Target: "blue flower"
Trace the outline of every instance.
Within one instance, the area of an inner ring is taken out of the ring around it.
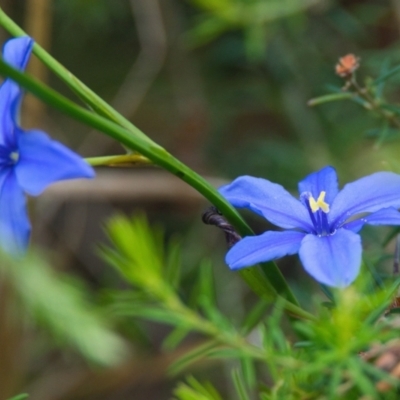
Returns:
[[[247,208],[262,216],[275,225],[286,230],[282,231],[268,231],[258,236],[245,237],[230,249],[226,257],[226,263],[234,270],[293,254],[298,253],[305,270],[315,279],[321,283],[335,287],[344,287],[352,283],[359,273],[362,252],[361,239],[358,233],[364,224],[379,225],[400,225],[400,214],[396,208],[400,208],[400,175],[390,172],[378,172],[348,184],[339,192],[336,171],[331,167],[327,167],[306,177],[298,185],[300,200],[296,199],[281,186],[264,179],[247,176],[240,177],[220,189],[220,193],[234,206],[240,208]]]
[[[45,133],[38,130],[25,131],[18,124],[19,111],[23,93],[19,86],[10,79],[5,79],[0,88],[0,246],[6,251],[12,254],[23,253],[27,248],[31,229],[26,208],[26,201],[24,193],[35,196],[40,194],[49,184],[61,180],[75,178],[94,178],[94,171],[83,159],[61,144],[50,139]],[[30,57],[34,41],[28,37],[23,37],[10,40],[5,44],[3,51],[3,59],[12,66],[20,70],[24,70]]]

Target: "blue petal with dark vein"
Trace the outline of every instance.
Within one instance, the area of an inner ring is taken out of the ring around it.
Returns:
[[[330,216],[330,220],[333,226],[337,228],[343,224],[351,217],[364,212],[375,212],[381,209],[391,207],[400,208],[400,175],[390,172],[378,172],[348,184],[339,192],[331,206]]]
[[[339,229],[334,234],[326,236],[306,235],[301,244],[299,252],[299,256],[306,271],[316,280],[321,283],[334,287],[345,287],[352,283],[358,275],[361,263],[361,257],[362,251],[360,235],[345,229]]]
[[[256,264],[260,262],[264,262],[283,257],[283,256],[297,253],[301,242],[305,235],[304,233],[293,231],[286,231],[280,232],[272,231],[268,231],[258,236],[248,236],[236,243],[229,251],[226,256],[226,262],[233,271],[244,267],[248,267]]]
[[[313,229],[309,215],[305,207],[300,201],[295,198],[280,185],[276,184],[264,179],[247,176],[243,176],[236,179],[231,183],[220,188],[219,191],[233,206],[240,208],[247,208],[262,216],[272,223],[282,228],[290,229],[299,228],[307,232]]]
[[[359,218],[344,224],[343,227],[356,233],[362,229],[365,224],[376,225],[400,225],[400,213],[397,209],[393,208],[385,208],[374,213],[367,215],[362,216]]]
[[[300,181],[298,187],[300,195],[305,192],[311,193],[315,200],[317,199],[322,191],[326,191],[325,202],[331,204],[338,193],[338,181],[336,171],[333,167],[327,166],[319,171],[311,174],[307,176],[304,180]]]
[[[12,66],[17,69],[21,70],[25,69],[29,60],[32,50],[34,42],[33,39],[27,36],[24,36],[12,39],[11,39],[6,42],[3,48],[3,53],[2,51],[4,61]]]

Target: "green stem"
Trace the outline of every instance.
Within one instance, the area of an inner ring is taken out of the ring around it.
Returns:
[[[258,359],[265,360],[268,354],[264,349],[255,346],[251,344],[235,330],[228,329],[224,330],[212,321],[209,320],[200,315],[194,310],[186,306],[177,295],[165,282],[160,282],[160,284],[153,292],[154,296],[161,306],[165,307],[170,312],[182,319],[191,329],[209,336],[215,339],[220,343],[242,351],[253,358]],[[146,285],[142,289],[147,290]]]
[[[387,121],[398,129],[400,129],[400,122],[394,113],[390,112],[386,110],[382,109],[381,105],[375,100],[373,96],[371,96],[366,88],[360,87],[353,74],[353,76],[350,81],[351,84],[354,88],[359,96],[366,101],[369,106],[368,108],[374,111],[379,114],[383,118],[387,120]]]

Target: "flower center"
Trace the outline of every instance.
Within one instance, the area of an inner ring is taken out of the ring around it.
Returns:
[[[15,164],[18,162],[19,158],[19,153],[16,151],[14,151],[9,154],[9,157],[14,165]]]
[[[13,167],[19,160],[20,155],[19,154],[18,148],[5,145],[0,145],[0,168],[3,167]]]
[[[317,200],[316,201],[312,195],[311,195],[309,199],[309,205],[313,213],[317,212],[320,208],[324,213],[329,213],[329,204],[328,204],[324,201],[326,193],[325,191],[321,191],[321,192]]]
[[[324,236],[332,234],[329,224],[327,215],[330,209],[329,204],[325,201],[326,191],[321,191],[317,199],[314,198],[311,193],[308,192],[302,193],[301,197],[308,210],[310,217],[314,227],[314,233],[320,236]]]

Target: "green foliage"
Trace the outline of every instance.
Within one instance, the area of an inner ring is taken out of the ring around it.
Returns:
[[[241,30],[244,34],[244,38],[248,56],[253,59],[259,59],[263,56],[266,42],[271,34],[276,28],[275,24],[280,20],[305,11],[319,2],[319,0],[267,0],[254,0],[250,1],[244,0],[190,0],[198,9],[204,12],[197,20],[195,25],[187,34],[186,40],[189,46],[196,46],[205,44],[215,39],[225,32],[231,30]]]
[[[183,272],[182,266],[171,266],[171,257],[179,262],[179,247],[175,238],[171,243],[166,243],[160,229],[150,228],[142,214],[131,219],[121,216],[110,219],[107,229],[113,247],[102,247],[102,253],[106,260],[118,270],[132,288],[121,293],[114,293],[109,304],[110,309],[122,316],[132,316],[172,326],[173,330],[165,340],[164,349],[169,350],[178,346],[185,337],[189,341],[191,332],[199,332],[206,338],[170,364],[169,372],[174,375],[187,370],[193,363],[201,364],[206,360],[218,360],[222,362],[235,362],[236,367],[232,368],[232,381],[239,399],[248,400],[257,392],[261,399],[351,399],[373,394],[375,398],[390,399],[377,391],[376,383],[382,380],[393,384],[394,380],[388,373],[365,361],[359,354],[369,349],[372,343],[386,343],[399,335],[398,328],[393,328],[396,314],[381,317],[397,292],[398,282],[386,285],[382,280],[377,287],[366,268],[354,286],[343,290],[329,290],[330,301],[327,308],[319,298],[313,301],[317,317],[313,320],[300,320],[293,323],[292,339],[288,339],[288,332],[282,328],[284,305],[282,301],[275,304],[272,313],[268,314],[271,305],[263,301],[258,302],[247,312],[247,317],[235,324],[228,320],[219,310],[215,295],[216,284],[209,261],[204,261],[199,265],[197,278],[192,288],[194,295],[186,292],[183,297],[197,299],[190,306],[184,302],[172,283],[181,280],[177,276],[172,282],[165,279],[171,275],[170,269]],[[218,399],[218,395],[210,384],[201,384],[192,377],[185,383],[181,383],[174,393],[177,399]],[[260,383],[266,378],[260,366],[267,367],[272,385],[260,388]]]
[[[119,362],[126,356],[126,345],[119,336],[113,332],[106,319],[99,311],[87,298],[87,290],[70,277],[59,273],[55,273],[44,259],[34,252],[30,252],[23,258],[15,259],[1,254],[1,275],[11,283],[21,304],[32,319],[47,329],[58,343],[63,346],[73,347],[91,362],[106,365],[113,365]]]
[[[190,307],[184,303],[174,287],[175,282],[180,279],[176,274],[182,267],[171,264],[171,252],[176,263],[180,260],[178,247],[175,240],[165,246],[163,235],[159,229],[151,229],[143,215],[130,220],[122,216],[114,216],[108,224],[107,231],[112,243],[113,247],[104,247],[100,250],[104,258],[121,273],[125,280],[134,286],[135,290],[123,293],[116,292],[113,297],[113,310],[121,315],[133,315],[158,322],[172,325],[176,328],[167,339],[166,347],[170,348],[179,344],[187,335],[191,331],[196,331],[211,337],[213,341],[206,343],[207,350],[214,353],[220,344],[228,344],[240,353],[255,352],[254,348],[248,345],[240,336],[235,326],[225,317],[218,310],[214,296],[214,283],[211,266],[208,261],[204,261],[199,267],[198,274],[194,287],[196,303]],[[193,361],[199,352],[195,349],[186,364]],[[172,282],[168,278],[173,270],[175,277]],[[205,352],[203,348],[199,354]]]
[[[198,382],[194,377],[191,376],[186,379],[187,383],[180,383],[176,389],[174,390],[175,400],[222,400],[222,397],[218,393],[214,387],[208,382],[202,383]]]

